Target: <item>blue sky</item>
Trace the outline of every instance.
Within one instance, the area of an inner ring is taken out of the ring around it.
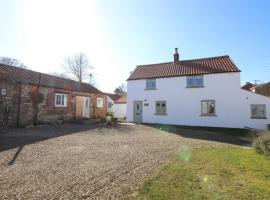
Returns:
[[[234,0],[188,0],[184,1],[164,0],[143,0],[29,0],[0,0],[0,56],[7,56],[19,59],[32,69],[43,72],[63,72],[62,63],[64,57],[80,51],[86,52],[91,63],[95,68],[97,87],[107,92],[112,92],[114,88],[124,82],[136,65],[172,61],[174,48],[178,46],[180,53],[180,59],[188,59],[217,56],[228,54],[242,71],[241,78],[242,83],[249,81],[260,80],[265,82],[270,80],[270,1],[264,0],[254,1]]]

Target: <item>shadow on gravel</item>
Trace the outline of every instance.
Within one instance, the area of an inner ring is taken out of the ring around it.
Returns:
[[[135,128],[128,126],[124,126],[116,124],[111,125],[97,124],[87,125],[83,124],[69,123],[70,124],[52,125],[43,125],[29,128],[11,129],[0,130],[0,152],[14,148],[18,148],[16,152],[9,162],[8,164],[13,165],[25,145],[31,144],[42,141],[67,135],[79,133],[85,131],[89,131],[85,134],[91,134],[92,132],[88,130],[93,130],[95,129],[98,133],[103,135],[107,134],[111,134],[111,130],[117,130],[117,134],[118,133],[126,134]]]
[[[98,133],[107,134],[110,129],[115,129],[119,132],[128,133],[131,128],[132,127],[117,125],[105,126],[104,124],[100,124],[86,125],[82,124],[68,123],[70,124],[52,125],[43,125],[35,127],[27,128],[11,129],[7,129],[4,131],[0,130],[0,152],[10,149],[20,147],[19,149],[26,145],[31,144],[45,140],[72,134],[75,134],[83,131],[94,130],[94,129],[98,130]],[[91,134],[91,132],[87,132],[87,134]],[[17,154],[19,154],[19,150]]]
[[[242,140],[237,136],[243,136],[241,132],[240,135],[236,132],[235,133],[233,132],[238,130],[234,129],[214,128],[193,127],[167,125],[157,124],[144,124],[144,125],[155,128],[160,130],[178,135],[182,137],[194,139],[198,139],[203,140],[212,141],[230,144],[236,145],[247,146],[251,146],[251,143],[244,140]]]

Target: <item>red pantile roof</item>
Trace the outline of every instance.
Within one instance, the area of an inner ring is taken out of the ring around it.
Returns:
[[[127,80],[147,79],[154,78],[174,77],[181,76],[195,75],[208,74],[220,73],[235,72],[240,72],[240,71],[230,58],[230,57],[226,55],[224,56],[198,59],[190,60],[184,60],[177,63],[172,62],[162,63],[156,64],[142,65],[137,66],[135,70],[132,73]]]
[[[116,103],[126,103],[127,101],[127,94],[119,95],[108,93],[103,93],[108,96]]]
[[[25,84],[37,85],[39,84],[41,86],[57,88],[62,89],[70,89],[74,91],[84,92],[91,93],[101,94],[102,92],[89,84],[75,81],[68,79],[55,76],[34,71],[16,67],[0,64],[0,78],[1,80],[1,76],[6,76],[11,80],[15,82],[19,82]]]
[[[253,89],[254,85],[255,87],[256,85],[249,82],[245,82],[247,83],[240,88],[243,89],[250,91],[252,87]]]
[[[108,93],[103,93],[108,96],[114,101],[115,101],[122,96],[114,94]]]
[[[127,103],[127,94],[123,94],[125,95],[120,96],[120,98],[119,98],[114,102],[117,103]]]

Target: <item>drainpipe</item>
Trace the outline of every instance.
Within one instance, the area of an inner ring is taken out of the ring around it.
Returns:
[[[21,86],[22,86],[21,82],[17,82],[17,83],[19,87],[18,95],[17,104],[17,112],[16,123],[16,127],[19,128],[20,124],[20,117],[21,103],[21,90],[22,90]]]
[[[38,100],[39,94],[39,90],[41,79],[41,74],[39,74],[37,87],[35,91],[33,100],[34,106],[33,104],[34,109],[33,124],[36,125],[37,125],[38,121],[38,110],[39,98]]]

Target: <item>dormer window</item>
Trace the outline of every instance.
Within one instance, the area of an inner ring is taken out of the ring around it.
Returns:
[[[156,88],[156,79],[147,79],[146,82],[146,90],[155,90]]]
[[[186,77],[187,85],[188,88],[193,88],[204,87],[204,85],[203,76],[201,75],[199,76],[188,76]]]

